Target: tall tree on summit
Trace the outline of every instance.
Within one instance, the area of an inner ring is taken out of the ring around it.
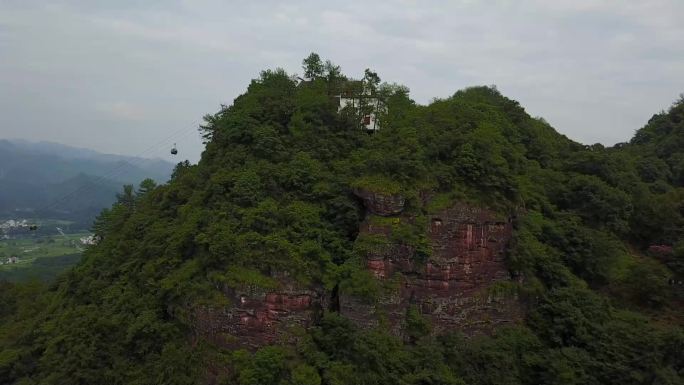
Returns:
[[[381,79],[377,73],[367,68],[364,72],[364,80],[363,78],[366,88],[367,86],[369,90],[372,94],[373,93],[377,90],[377,88],[381,81]]]
[[[339,65],[336,65],[329,60],[326,60],[324,67],[324,71],[328,89],[328,95],[331,95],[333,91],[337,90],[340,83],[344,78],[344,76]]]
[[[319,55],[312,52],[307,58],[303,59],[302,64],[304,72],[304,77],[311,80],[323,76],[325,69],[325,67]]]

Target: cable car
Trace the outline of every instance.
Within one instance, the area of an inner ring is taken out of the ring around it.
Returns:
[[[176,155],[178,152],[177,147],[176,149],[176,145],[174,142],[174,145],[170,152],[171,152],[172,155]]]

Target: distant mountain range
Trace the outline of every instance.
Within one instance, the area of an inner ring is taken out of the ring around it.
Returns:
[[[149,159],[100,153],[89,149],[78,148],[51,142],[31,142],[23,140],[10,140],[0,139],[0,217],[54,217],[89,222],[103,208],[112,204],[117,192],[121,191],[123,184],[137,184],[148,177],[159,183],[167,182],[174,166],[172,163],[159,159]]]

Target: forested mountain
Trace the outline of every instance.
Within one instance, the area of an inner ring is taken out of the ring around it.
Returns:
[[[19,140],[0,140],[0,215],[11,217],[20,216],[57,216],[69,219],[90,221],[102,208],[110,206],[115,200],[115,195],[123,184],[137,184],[148,177],[162,182],[167,180],[173,167],[171,163],[161,160],[146,159],[98,153],[94,151],[47,142],[31,142]],[[71,194],[76,190],[79,194]]]
[[[581,145],[560,134],[491,87],[468,88],[424,106],[412,102],[405,87],[381,83],[377,74],[367,70],[362,83],[349,81],[336,66],[313,55],[306,59],[304,82],[280,70],[264,71],[231,105],[205,119],[206,149],[198,165],[178,164],[169,183],[124,190],[111,208],[103,211],[94,227],[101,241],[87,250],[81,263],[51,287],[4,284],[0,293],[0,383],[20,384],[683,384],[684,344],[682,304],[684,203],[681,175],[683,130],[683,101],[655,117],[629,143],[611,148]],[[350,84],[362,84],[359,108],[338,108]],[[382,128],[370,133],[361,128],[362,116],[378,112]]]

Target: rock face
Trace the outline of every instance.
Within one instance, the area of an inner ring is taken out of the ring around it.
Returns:
[[[430,258],[421,261],[414,247],[400,242],[401,238],[392,233],[392,222],[416,223],[409,215],[395,215],[403,210],[404,198],[367,193],[359,193],[367,206],[368,214],[360,229],[360,236],[368,236],[387,241],[376,244],[366,252],[365,267],[388,289],[373,304],[341,292],[334,295],[319,288],[303,288],[292,282],[286,274],[276,274],[271,277],[280,284],[278,290],[266,290],[253,287],[225,288],[224,293],[229,303],[222,307],[199,307],[194,310],[194,321],[197,337],[222,347],[251,349],[274,343],[291,343],[293,338],[292,328],[306,328],[315,324],[325,309],[332,307],[364,329],[378,326],[381,319],[386,320],[395,334],[403,335],[403,323],[409,307],[414,306],[430,320],[435,333],[457,329],[468,334],[488,331],[499,325],[517,321],[521,316],[521,308],[516,300],[492,289],[494,284],[509,281],[510,277],[504,265],[504,253],[511,236],[512,226],[510,219],[498,216],[492,211],[466,204],[458,204],[428,217],[428,222],[424,229],[430,248]],[[372,221],[373,215],[384,216],[381,221]]]
[[[484,332],[503,323],[515,322],[520,316],[520,307],[515,299],[493,289],[495,283],[509,281],[510,276],[504,265],[505,250],[511,236],[512,226],[510,218],[501,218],[491,211],[465,204],[458,204],[430,217],[426,231],[429,239],[431,254],[426,262],[416,262],[414,248],[392,241],[374,248],[367,253],[366,267],[376,277],[394,288],[372,304],[344,295],[340,295],[340,312],[363,327],[373,326],[382,318],[388,320],[395,334],[402,334],[402,323],[409,306],[416,306],[419,312],[431,320],[435,333],[456,329],[468,333]],[[367,218],[362,227],[361,234],[386,237],[391,230],[382,226],[373,226]]]
[[[321,291],[299,288],[294,285],[286,285],[277,291],[267,291],[255,288],[227,289],[223,292],[230,301],[229,305],[219,308],[201,307],[196,309],[194,317],[195,329],[202,338],[219,346],[228,347],[256,348],[269,344],[291,342],[293,327],[309,327],[321,316],[323,307],[328,303],[326,294]]]
[[[405,202],[405,198],[398,194],[394,194],[394,195],[368,191],[363,189],[355,189],[354,194],[362,199],[367,210],[376,215],[387,216],[395,215],[401,213],[404,207]]]
[[[647,250],[649,254],[650,254],[657,257],[662,259],[666,259],[670,257],[674,254],[674,249],[672,246],[668,245],[650,245]]]

